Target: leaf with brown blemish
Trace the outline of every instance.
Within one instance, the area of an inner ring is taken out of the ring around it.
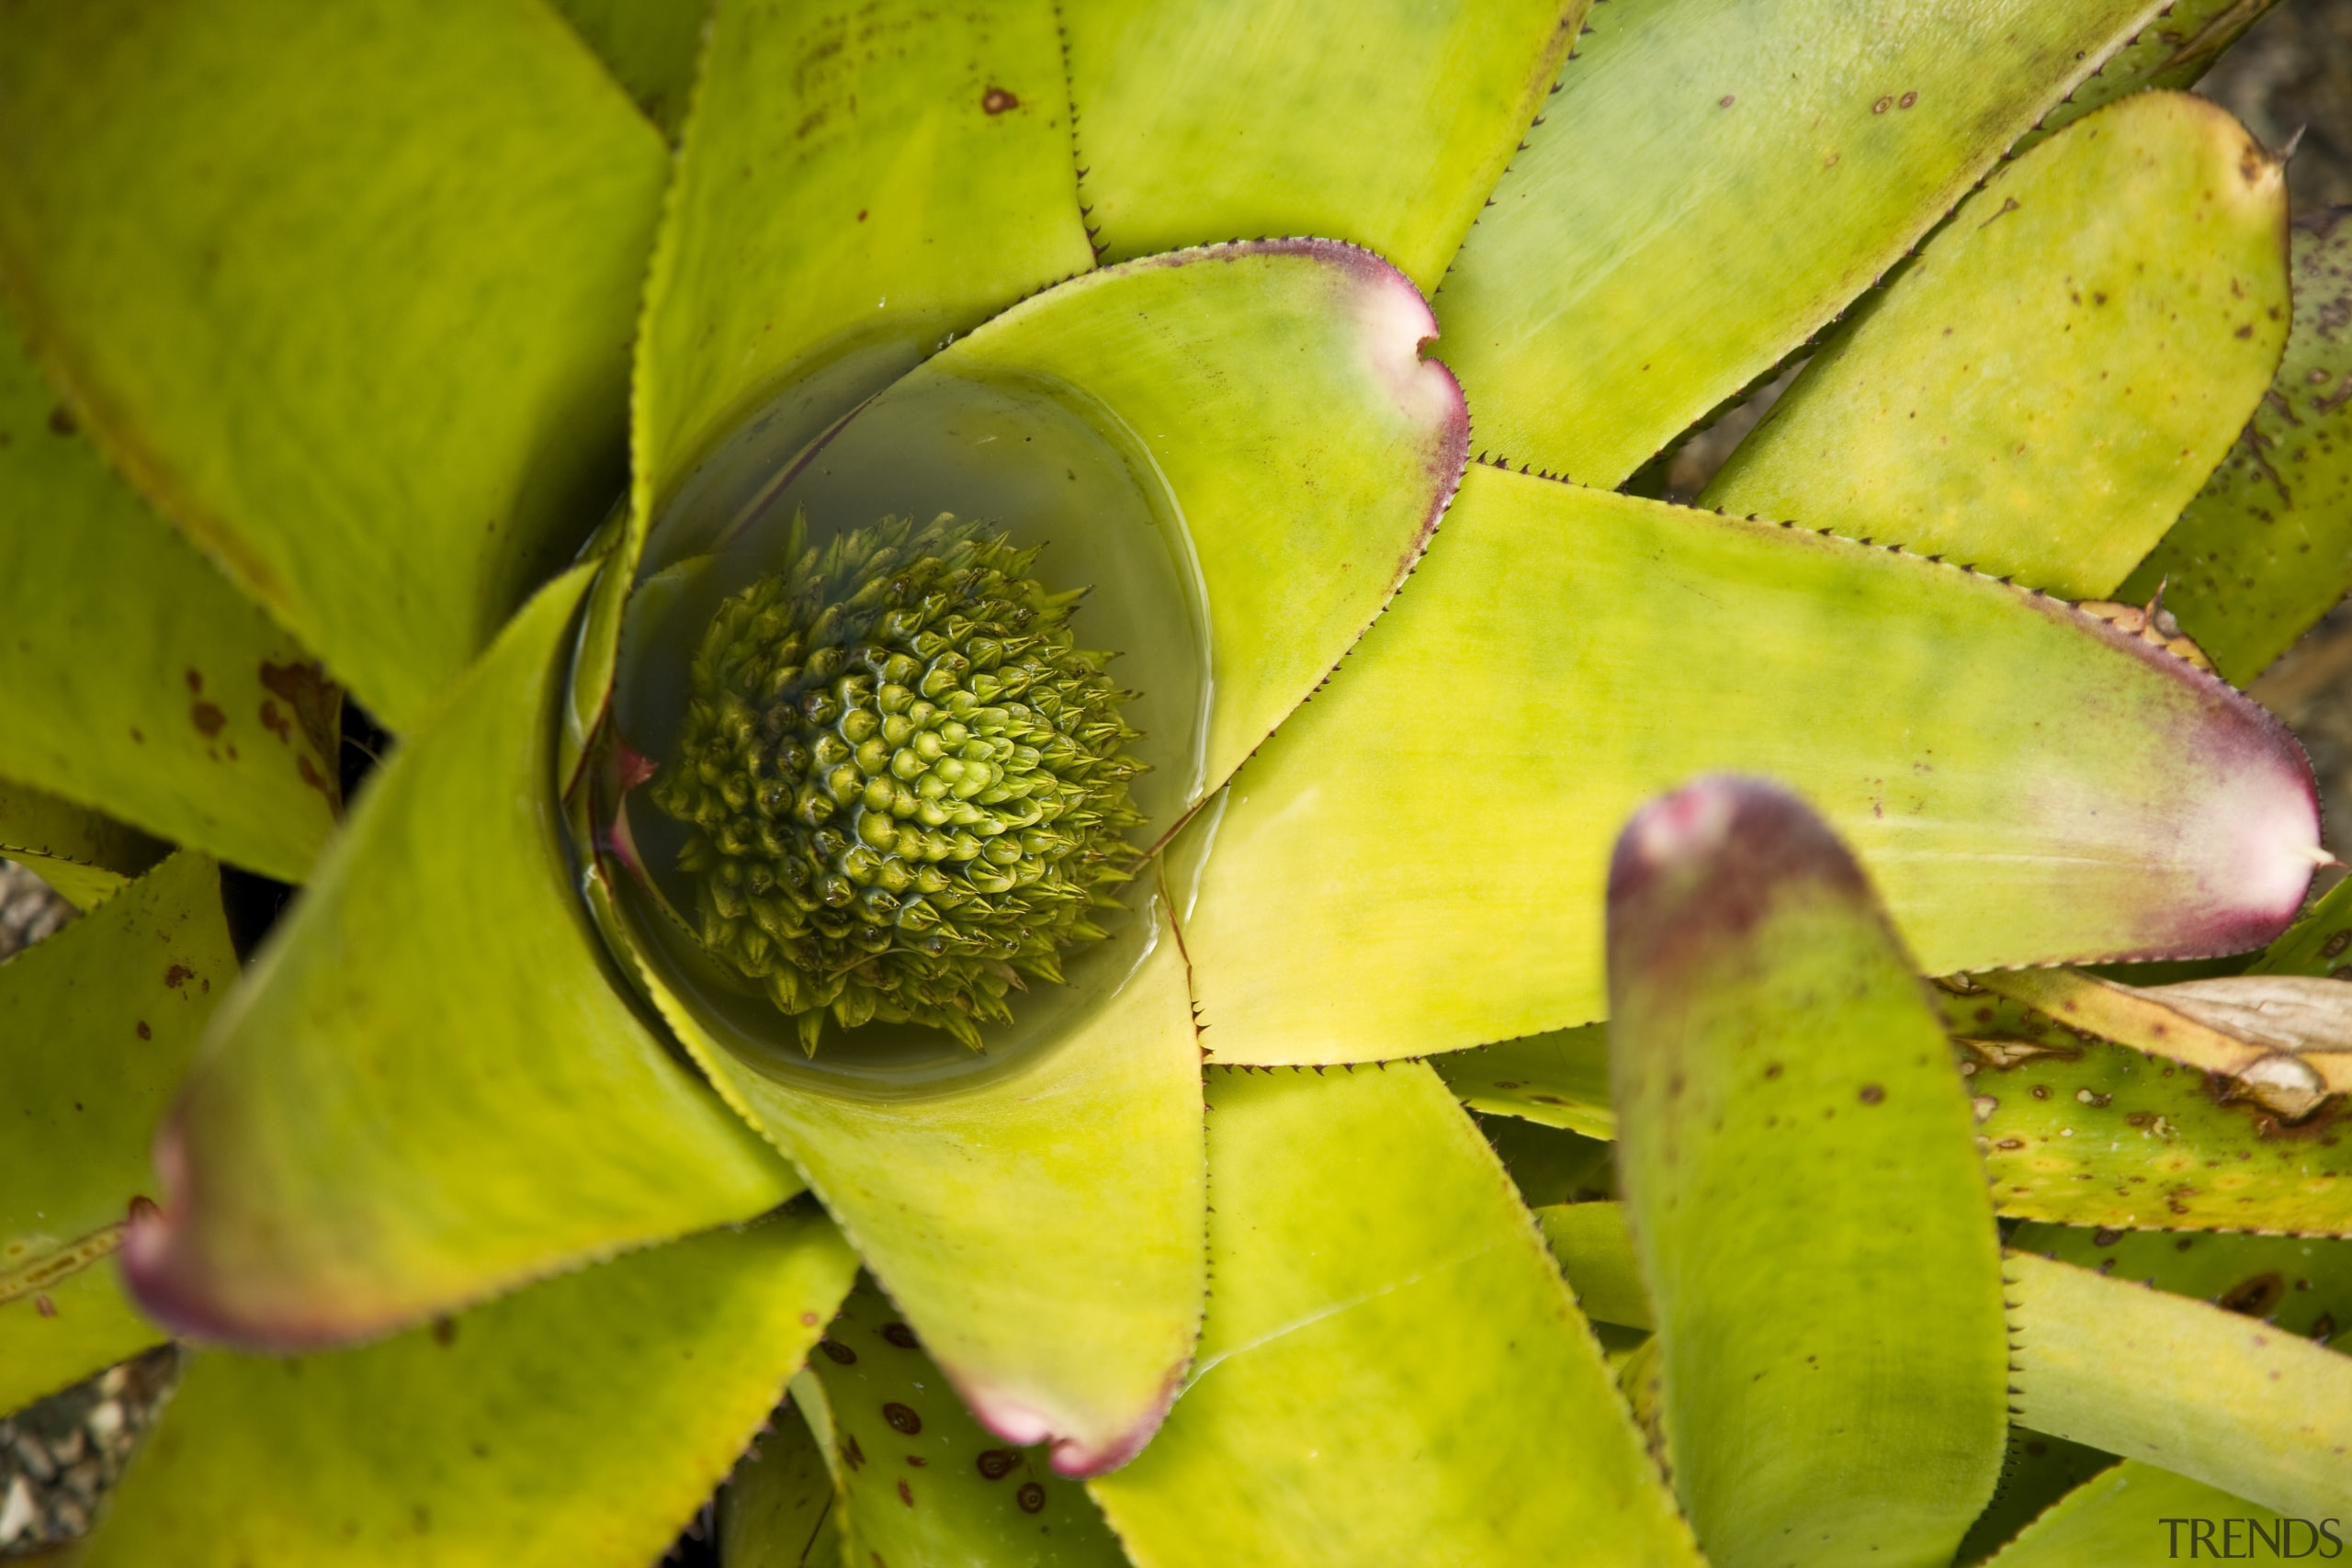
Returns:
[[[128,1308],[112,1260],[132,1203],[158,1192],[148,1153],[156,1123],[175,1092],[216,1005],[238,975],[214,862],[184,851],[131,883],[103,907],[0,966],[0,1105],[7,1108],[6,1133],[0,1139],[0,1412],[6,1412],[165,1337]]]
[[[2084,1041],[2075,1055],[2037,1055],[2004,1069],[1971,1055],[1962,1061],[1977,1069],[1966,1078],[1977,1111],[1975,1129],[1996,1207],[2006,1215],[2088,1226],[2284,1231],[2333,1235],[2352,1235],[2352,1132],[2336,1100],[2302,1122],[2290,1123],[2249,1099],[2233,1098],[2196,1069],[2105,1042]]]
[[[1660,1349],[1664,1428],[1677,1492],[1712,1562],[1770,1562],[1799,1531],[1808,1561],[1945,1563],[1996,1484],[2007,1427],[1996,1231],[1944,1035],[1903,948],[1854,859],[1814,813],[1789,793],[1757,782],[1713,776],[1649,805],[1623,830],[1610,873],[1609,951],[1612,1084],[1619,1124],[1618,1168]]]
[[[2352,1326],[2352,1241],[2323,1237],[2091,1228],[2030,1223],[2018,1226],[2008,1239],[2013,1248],[2057,1258],[2120,1280],[2211,1303],[2231,1312],[2272,1324],[2284,1332],[2325,1340]]]
[[[2068,1027],[2173,1060],[2230,1080],[2247,1097],[2290,1123],[2308,1118],[2329,1098],[2352,1089],[2352,985],[2306,976],[2269,975],[2214,978],[2139,988],[2065,968],[1982,974],[1975,978],[1985,987],[2028,1004]]]
[[[2146,596],[2161,583],[2170,610],[2233,682],[2251,682],[2352,586],[2352,224],[2340,208],[2300,216],[2291,235],[2292,325],[2283,358],[2267,395],[2200,492],[2123,586],[2124,596]],[[2282,669],[2276,690],[2267,682],[2256,694],[2290,713],[2307,699],[2307,682]]]
[[[828,1343],[848,1354],[812,1358],[808,1374],[822,1390],[826,1426],[839,1452],[854,1446],[864,1462],[835,1466],[838,1527],[851,1562],[953,1562],[981,1568],[1114,1568],[1126,1562],[1084,1487],[1056,1473],[1047,1450],[1010,1448],[975,1421],[894,1305],[869,1279],[861,1279],[827,1330]]]

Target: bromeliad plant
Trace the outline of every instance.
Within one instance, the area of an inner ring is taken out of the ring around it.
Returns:
[[[1234,0],[994,8],[568,6],[24,0],[0,18],[0,289],[28,351],[5,348],[0,839],[112,900],[6,973],[12,1143],[0,1304],[8,1405],[172,1330],[243,1352],[206,1352],[90,1551],[105,1561],[645,1561],[725,1473],[813,1344],[820,1352],[726,1531],[740,1561],[797,1561],[815,1531],[882,1561],[1530,1561],[1759,1559],[1779,1549],[1699,1452],[1756,1442],[1719,1371],[1771,1238],[1877,1236],[1853,1284],[1998,1277],[1931,1021],[1873,1086],[1938,1143],[1932,1246],[1824,1192],[1829,1122],[1740,1179],[1748,1250],[1672,1250],[1674,1115],[1647,1105],[1651,1024],[1618,1025],[1618,1099],[1577,1113],[1614,1131],[1658,1333],[1626,1381],[1672,1467],[1679,1516],[1556,1267],[1458,1100],[1566,1121],[1577,1096],[1490,1069],[1638,1002],[1621,931],[1602,964],[1610,841],[1641,800],[1711,768],[1785,780],[1849,841],[1908,945],[1902,960],[1822,829],[1773,806],[1846,912],[1783,949],[1892,975],[2240,952],[2291,919],[2321,856],[2309,769],[2276,721],[2168,646],[2163,613],[2102,603],[2182,516],[2278,373],[2291,319],[2280,170],[2224,113],[2172,92],[2259,6],[2108,1],[1888,7],[1816,0],[1261,6]],[[1910,1438],[1756,1481],[1802,1515],[1832,1471],[1853,1499],[1840,1551],[1945,1559],[1990,1493],[2004,1423],[1984,1291],[1939,1358],[1856,1319],[1919,1414]],[[1623,493],[1654,453],[1837,322],[1702,511]],[[2316,516],[2274,569],[2248,549],[2281,512],[2220,500],[2193,544],[2216,570],[2346,576],[2345,519]],[[1675,909],[1642,927],[1669,990],[1713,995],[1675,932],[1742,931],[1740,878],[1700,861]],[[304,886],[243,976],[218,900],[216,860]],[[338,686],[400,739],[345,815],[336,783]],[[2177,1468],[2282,1507],[2319,1495],[2267,1470]],[[2269,638],[2317,610],[2217,596]],[[2030,1400],[2028,1418],[2113,1449],[2125,1438]],[[1822,1411],[1887,1384],[1821,1383]]]

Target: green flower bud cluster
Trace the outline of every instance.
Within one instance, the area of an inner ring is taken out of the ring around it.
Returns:
[[[979,1022],[1010,1019],[1007,997],[1030,976],[1060,982],[1060,950],[1107,934],[1090,918],[1135,857],[1122,831],[1140,822],[1126,788],[1144,765],[1119,750],[1139,734],[1122,720],[1123,694],[1103,673],[1109,656],[1076,647],[1068,617],[1080,592],[1051,594],[1029,575],[1036,552],[1015,550],[1004,536],[944,514],[923,528],[893,517],[813,548],[796,518],[782,570],[723,601],[695,655],[678,756],[649,789],[659,807],[695,829],[677,863],[695,882],[701,942],[797,1021],[803,1047],[813,1054],[827,1011],[846,1029],[875,1020],[935,1026],[977,1050]]]

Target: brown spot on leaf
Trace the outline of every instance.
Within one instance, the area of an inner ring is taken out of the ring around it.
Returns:
[[[226,724],[226,715],[220,708],[209,701],[198,700],[191,706],[191,719],[198,730],[208,739],[217,736]]]
[[[880,1331],[882,1337],[891,1345],[907,1349],[919,1349],[919,1340],[910,1327],[903,1323],[894,1322],[884,1325]]]
[[[2257,1318],[2267,1317],[2285,1297],[2287,1289],[2283,1275],[2276,1270],[2253,1276],[2230,1288],[2216,1298],[2216,1303],[2225,1310]]]
[[[850,1348],[829,1337],[819,1340],[817,1348],[830,1359],[838,1364],[846,1365],[854,1364],[857,1359],[855,1352]]]
[[[458,1336],[458,1325],[455,1317],[444,1316],[434,1320],[431,1331],[433,1340],[437,1346],[447,1348],[454,1344]]]
[[[854,1470],[860,1468],[865,1461],[864,1454],[854,1435],[844,1433],[842,1439],[841,1451],[845,1462]]]
[[[1719,107],[1727,108],[1733,106],[1736,102],[1736,95],[1725,94],[1719,100]]]
[[[44,1292],[35,1295],[35,1305],[38,1314],[44,1318],[53,1318],[58,1314],[52,1298]]]
[[[1012,1450],[992,1449],[980,1451],[976,1458],[976,1467],[983,1478],[992,1481],[1001,1479],[1017,1467],[1020,1456]]]
[[[993,116],[1019,107],[1019,100],[1014,94],[1001,87],[991,86],[985,93],[982,101],[983,111]]]
[[[1883,1102],[1885,1097],[1885,1091],[1882,1086],[1873,1083],[1863,1085],[1859,1091],[1859,1099],[1862,1104],[1874,1106]]]
[[[908,1405],[894,1401],[882,1404],[882,1414],[887,1423],[895,1430],[905,1435],[914,1435],[922,1432],[922,1425],[920,1416]]]
[[[70,411],[63,404],[54,406],[48,418],[48,427],[51,433],[61,436],[70,436],[75,434],[78,428],[77,423]]]
[[[136,1025],[136,1032],[139,1038],[143,1041],[152,1040],[152,1031],[148,1023],[144,1021],[139,1021]]]
[[[199,671],[192,668],[185,671],[185,679],[189,690],[193,694],[201,694],[203,687],[203,677]]]
[[[1904,93],[1897,100],[1897,107],[1901,109],[1907,109],[1915,106],[1918,98],[1918,93],[1915,90]]]
[[[1034,1481],[1023,1483],[1016,1494],[1016,1501],[1023,1511],[1033,1515],[1041,1511],[1045,1506],[1046,1498],[1043,1487]]]
[[[164,983],[167,988],[176,988],[193,976],[194,972],[185,965],[175,964],[167,967],[164,979]]]
[[[910,1483],[903,1478],[898,1481],[896,1489],[900,1499],[905,1506],[910,1508],[914,1506],[914,1499]]]

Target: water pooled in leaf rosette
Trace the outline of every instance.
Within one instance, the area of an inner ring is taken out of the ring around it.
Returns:
[[[699,940],[796,1020],[803,1047],[815,1052],[828,1013],[848,1029],[876,1019],[937,1027],[977,1050],[979,1022],[1011,1021],[1007,998],[1032,976],[1060,983],[1062,950],[1106,935],[1094,919],[1136,856],[1121,831],[1144,820],[1128,801],[1127,782],[1145,765],[1120,749],[1139,735],[1121,718],[1122,693],[1103,671],[1109,656],[1078,647],[1068,613],[1080,592],[1051,593],[1031,575],[1038,551],[1016,549],[1002,532],[943,514],[925,525],[890,517],[815,547],[797,518],[783,553],[788,565],[726,598],[700,639],[678,750],[648,789],[653,803],[693,829],[677,862],[695,880]]]
[[[1206,609],[1184,524],[1148,457],[1115,417],[1069,388],[924,370],[813,434],[788,395],[719,446],[654,523],[628,591],[605,738],[575,823],[575,844],[604,869],[589,901],[608,938],[714,1041],[770,1074],[861,1094],[925,1092],[1015,1067],[1122,987],[1149,947],[1153,923],[1137,912],[1159,887],[1148,853],[1199,799],[1209,693]]]

